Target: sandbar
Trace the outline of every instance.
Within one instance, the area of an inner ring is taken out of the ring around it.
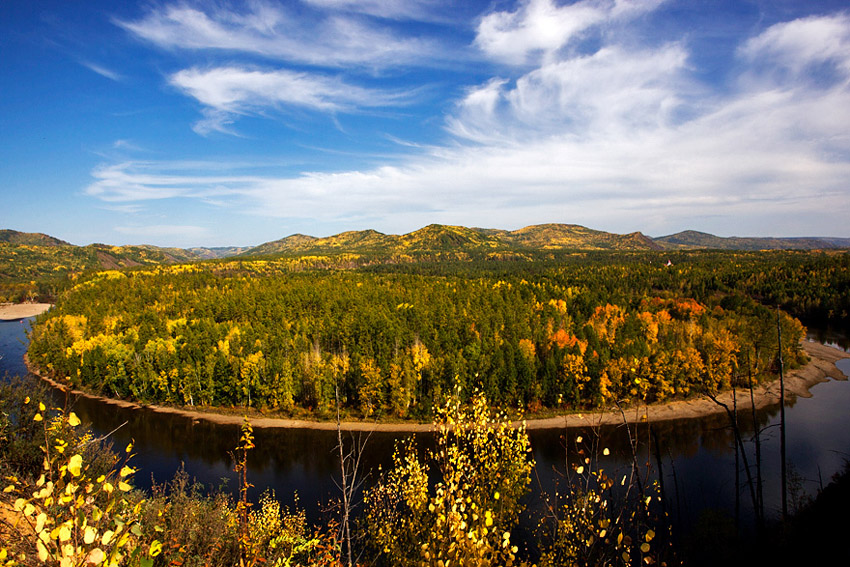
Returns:
[[[29,303],[11,304],[5,303],[0,305],[0,321],[13,321],[38,315],[50,309],[54,305],[47,303]]]

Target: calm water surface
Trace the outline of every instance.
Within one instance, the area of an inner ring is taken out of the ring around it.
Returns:
[[[75,412],[100,435],[113,432],[111,437],[120,448],[133,439],[136,452],[135,463],[141,470],[135,481],[143,487],[169,480],[180,466],[207,486],[236,485],[229,453],[238,441],[239,429],[235,426],[224,426],[141,410],[126,410],[84,399],[73,400]],[[735,460],[731,433],[724,415],[662,423],[640,427],[636,433],[641,440],[640,462],[651,460],[653,473],[658,475],[660,454],[660,473],[676,524],[685,531],[710,507],[733,511],[735,499]],[[316,520],[338,492],[334,480],[339,466],[335,457],[335,432],[303,430],[272,429],[255,431],[256,449],[250,454],[249,472],[255,495],[272,488],[283,503],[293,503],[296,491],[311,520]],[[788,458],[803,490],[812,494],[850,459],[850,381],[830,381],[813,387],[813,397],[791,400],[786,405]],[[612,449],[603,464],[608,471],[625,470],[629,461],[628,436],[624,427],[609,427],[596,431],[583,429],[535,431],[529,432],[538,471],[528,506],[539,506],[541,490],[552,491],[562,479],[565,463],[565,444],[574,447],[578,435]],[[766,507],[774,516],[780,507],[778,406],[758,412],[757,421],[764,430],[762,449]],[[22,358],[26,348],[26,331],[31,320],[0,323],[0,376],[26,374]],[[373,433],[369,439],[363,461],[367,472],[390,464],[395,441],[410,434]],[[754,429],[748,412],[740,418],[748,438]],[[741,488],[741,499],[745,515],[749,513],[747,492]],[[842,360],[838,365],[846,375],[850,375],[850,360]],[[418,435],[425,444],[432,442],[428,435]]]

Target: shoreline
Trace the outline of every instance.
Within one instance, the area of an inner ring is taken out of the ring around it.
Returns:
[[[51,308],[54,304],[42,303],[21,303],[19,304],[0,304],[0,321],[13,321],[35,316],[45,312]]]
[[[653,405],[633,406],[620,410],[608,410],[569,414],[546,418],[534,418],[513,422],[516,426],[525,421],[528,430],[559,429],[623,424],[624,416],[628,423],[647,422],[652,423],[680,419],[692,419],[725,412],[724,408],[705,396],[692,399],[671,401]],[[801,368],[788,372],[785,381],[786,396],[812,397],[811,388],[830,379],[845,381],[849,379],[834,365],[838,360],[850,358],[849,352],[804,339],[802,345],[811,361]],[[169,406],[151,405],[100,396],[77,390],[70,390],[71,394],[126,409],[145,410],[223,425],[242,425],[243,416]],[[340,426],[343,431],[364,432],[413,433],[432,432],[436,429],[432,423],[388,423],[357,421],[343,421]],[[273,429],[293,429],[336,430],[337,424],[333,421],[315,421],[299,419],[266,417],[248,417],[254,428]],[[754,389],[755,407],[759,409],[778,403],[780,386],[778,379]],[[738,410],[751,409],[749,390],[738,388]],[[32,374],[57,389],[68,392],[69,387],[30,370]],[[732,391],[726,391],[717,396],[717,400],[732,406]],[[29,361],[25,354],[24,361],[29,369]]]

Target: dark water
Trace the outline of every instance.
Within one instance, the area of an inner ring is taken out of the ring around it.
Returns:
[[[77,414],[99,434],[111,433],[116,446],[122,447],[132,439],[135,444],[138,486],[146,487],[169,480],[182,464],[190,475],[208,486],[218,486],[225,480],[232,489],[236,483],[229,454],[239,438],[239,427],[215,425],[175,416],[157,414],[144,410],[127,410],[79,398],[72,403]],[[727,420],[723,415],[698,419],[682,420],[632,428],[632,434],[642,441],[638,461],[650,461],[654,475],[660,473],[675,522],[683,531],[694,524],[705,510],[718,508],[733,513],[735,498],[735,456]],[[255,495],[270,487],[284,504],[293,503],[296,491],[311,520],[316,520],[338,493],[335,482],[338,467],[335,432],[303,430],[255,430],[256,449],[250,453],[249,472]],[[788,457],[801,490],[811,495],[850,459],[850,381],[831,381],[812,388],[813,397],[788,401],[786,408]],[[530,431],[530,437],[537,470],[529,507],[539,506],[541,491],[552,491],[561,480],[565,466],[565,444],[574,447],[577,435],[610,449],[612,456],[603,458],[602,465],[609,471],[625,470],[630,461],[629,436],[623,426],[598,429]],[[756,420],[764,430],[762,450],[767,513],[777,516],[780,505],[778,406],[758,412]],[[22,322],[0,322],[0,375],[26,373],[22,360],[29,321]],[[375,471],[379,465],[389,466],[395,441],[408,435],[373,433],[368,441],[363,461],[365,471]],[[748,411],[740,420],[748,439],[753,429]],[[740,489],[744,518],[751,514],[746,490]],[[838,362],[844,373],[850,375],[850,359]],[[428,435],[420,435],[420,440],[430,444]],[[752,443],[746,444],[752,461]]]

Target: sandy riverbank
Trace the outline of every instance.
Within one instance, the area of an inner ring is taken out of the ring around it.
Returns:
[[[829,379],[848,380],[835,364],[839,359],[850,358],[850,353],[814,342],[805,341],[801,344],[812,360],[805,366],[786,375],[786,396],[811,397],[810,388]],[[647,421],[654,422],[678,419],[696,418],[724,412],[723,408],[705,396],[689,400],[677,401],[654,405],[626,408],[624,414],[629,422]],[[73,389],[73,394],[92,399],[96,399],[114,406],[131,409],[146,409],[153,412],[173,415],[220,424],[242,424],[242,416],[155,405],[143,405],[132,402],[96,396]],[[619,410],[572,414],[548,418],[527,420],[527,429],[549,429],[618,424],[623,423],[623,415]],[[337,423],[305,420],[252,416],[250,420],[254,428],[268,428],[334,430]],[[433,431],[433,424],[354,422],[349,421],[342,424],[342,429],[349,431],[417,432]],[[754,392],[755,406],[759,408],[777,404],[779,399],[779,380],[757,388]],[[738,389],[738,410],[746,410],[751,408],[749,390]],[[720,395],[717,399],[732,407],[732,391]],[[48,378],[40,378],[63,391],[67,387]]]
[[[52,304],[42,303],[23,303],[19,304],[0,304],[0,321],[11,321],[21,319],[38,315],[46,311],[52,307]]]

